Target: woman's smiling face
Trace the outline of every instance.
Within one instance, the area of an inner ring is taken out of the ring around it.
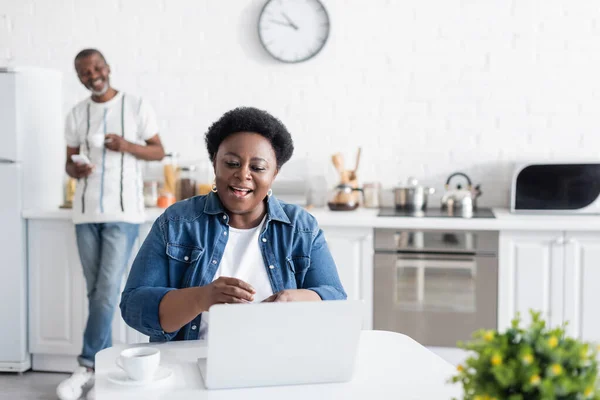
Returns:
[[[276,156],[270,141],[261,135],[253,132],[238,132],[227,137],[219,146],[214,162],[217,193],[224,207],[233,214],[246,214],[254,211],[262,213],[264,209],[263,202],[278,172]]]

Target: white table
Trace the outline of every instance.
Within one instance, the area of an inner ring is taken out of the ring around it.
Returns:
[[[448,378],[456,372],[454,367],[407,336],[391,332],[377,331],[363,331],[361,335],[353,380],[346,383],[305,385],[223,390],[206,390],[196,363],[197,359],[206,355],[206,347],[197,341],[174,342],[150,345],[161,349],[161,364],[173,369],[174,374],[165,382],[147,387],[125,387],[111,383],[107,378],[108,373],[116,371],[115,359],[122,350],[127,347],[122,345],[103,350],[96,355],[96,396],[98,400],[153,400],[203,399],[218,400],[260,400],[353,399],[432,399],[441,400],[461,397],[462,392],[459,386],[446,383]]]

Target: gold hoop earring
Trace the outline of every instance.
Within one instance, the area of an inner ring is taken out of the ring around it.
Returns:
[[[267,196],[270,197],[274,194],[273,193],[272,189],[269,189],[267,193]]]
[[[217,191],[216,181],[215,183],[214,181],[211,187],[211,191],[214,193],[217,193],[218,189]]]

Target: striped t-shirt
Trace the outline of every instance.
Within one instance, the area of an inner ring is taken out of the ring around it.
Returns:
[[[66,120],[65,134],[67,146],[80,149],[80,154],[85,154],[96,168],[87,178],[79,179],[73,202],[73,220],[75,224],[88,223],[117,222],[142,223],[145,217],[144,213],[143,192],[140,161],[130,154],[111,151],[104,146],[104,135],[110,133],[120,135],[130,142],[142,144],[159,132],[154,112],[150,105],[140,98],[120,92],[108,102],[97,103],[88,98],[76,105],[69,113]]]

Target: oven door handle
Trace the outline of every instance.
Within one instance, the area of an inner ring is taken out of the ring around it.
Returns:
[[[458,253],[396,253],[395,256],[398,260],[413,260],[436,261],[461,261],[466,262],[471,261],[475,261],[477,256],[473,254]]]
[[[474,276],[477,265],[474,257],[470,258],[461,257],[463,258],[444,259],[428,258],[414,259],[416,258],[398,258],[395,264],[396,268],[413,268],[424,269],[428,268],[443,269],[466,269],[471,271]]]

